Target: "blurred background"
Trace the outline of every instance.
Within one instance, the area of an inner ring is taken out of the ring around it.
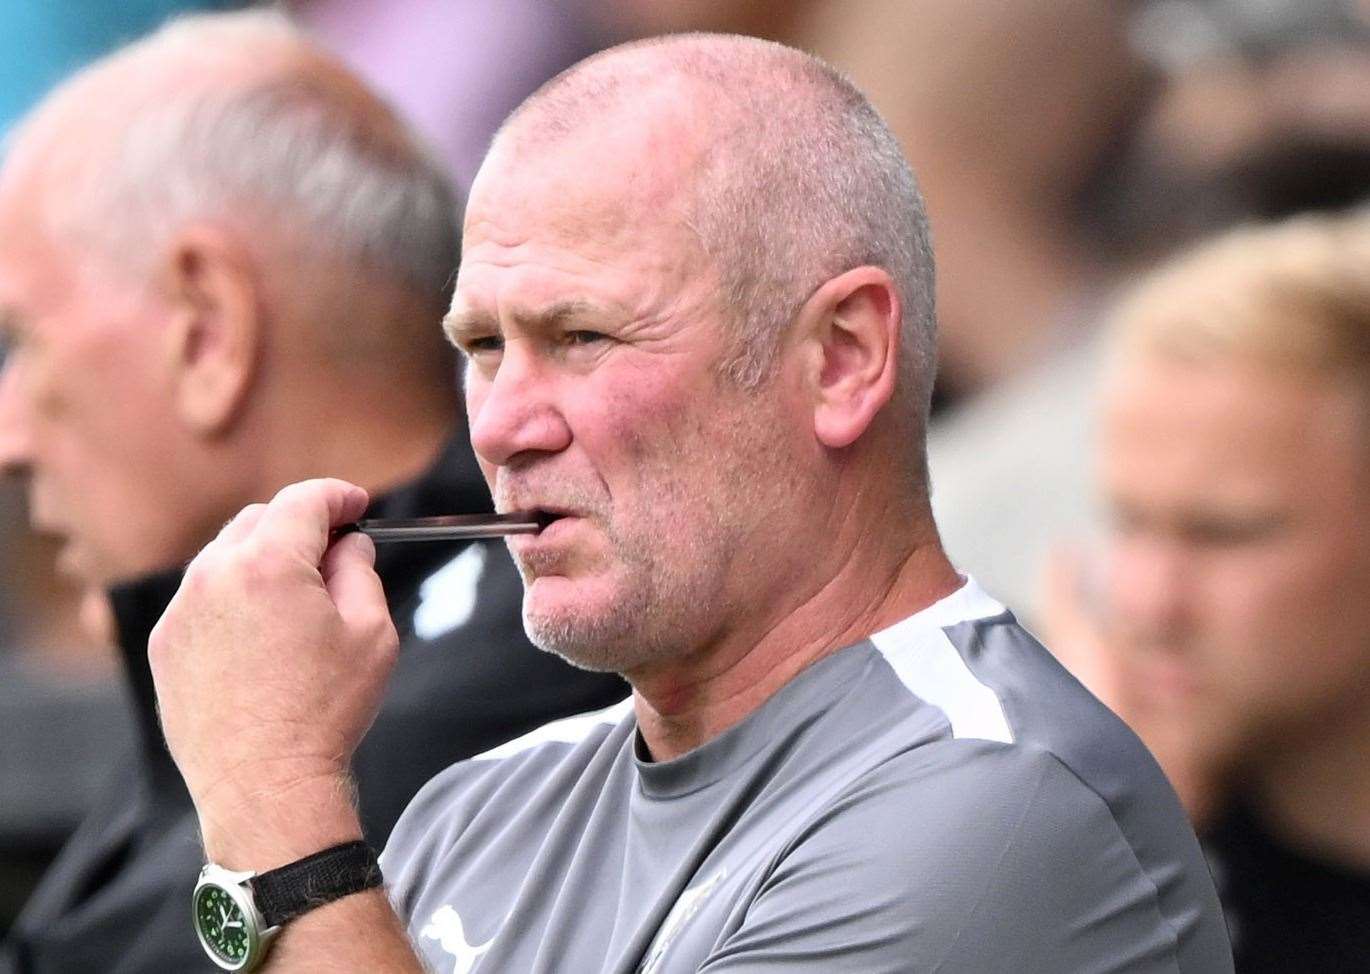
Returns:
[[[298,0],[285,6],[408,115],[466,188],[498,123],[535,86],[589,52],[630,37],[696,28],[770,37],[817,53],[848,73],[885,114],[920,176],[931,216],[938,259],[942,358],[931,443],[935,504],[952,558],[1034,626],[1042,621],[1044,565],[1061,543],[1089,544],[1097,528],[1089,452],[1101,313],[1117,289],[1175,250],[1234,224],[1353,206],[1370,194],[1370,0],[381,0]],[[82,814],[110,759],[132,735],[99,593],[83,593],[62,579],[50,541],[27,532],[22,488],[0,487],[0,937],[43,866]],[[161,0],[0,0],[0,134],[66,74],[182,10],[236,5]]]

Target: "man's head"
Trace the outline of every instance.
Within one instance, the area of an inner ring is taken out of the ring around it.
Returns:
[[[0,315],[9,349],[0,382],[0,464],[28,476],[34,524],[66,537],[66,565],[90,583],[123,579],[187,559],[235,508],[326,461],[322,429],[346,425],[344,392],[359,400],[380,380],[419,389],[449,382],[433,328],[456,257],[455,203],[444,179],[389,112],[348,73],[308,44],[279,15],[258,12],[186,18],[84,71],[53,94],[15,133],[0,176]]]
[[[808,593],[799,590],[825,561],[841,513],[905,519],[894,532],[919,532],[925,481],[921,441],[934,365],[931,259],[921,201],[898,146],[863,97],[829,68],[798,52],[754,39],[688,35],[626,46],[589,59],[548,84],[515,113],[500,132],[473,187],[465,232],[466,250],[447,330],[468,356],[467,387],[472,439],[501,507],[538,506],[575,515],[511,546],[529,584],[524,613],[535,640],[590,665],[629,671],[718,639],[742,617],[759,625]]]
[[[1151,690],[1164,704],[1193,712],[1207,735],[1236,749],[1298,735],[1327,733],[1336,722],[1370,703],[1370,339],[1370,221],[1305,219],[1278,226],[1238,231],[1184,257],[1145,282],[1116,313],[1116,366],[1110,383],[1103,442],[1103,477],[1114,522],[1111,600],[1123,645],[1136,653]]]

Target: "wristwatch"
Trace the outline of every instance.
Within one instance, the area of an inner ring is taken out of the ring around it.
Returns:
[[[335,846],[260,875],[250,871],[233,871],[212,862],[203,867],[193,893],[193,918],[198,940],[212,961],[224,971],[251,972],[261,964],[275,935],[286,922],[312,909],[351,894],[381,885],[382,879],[376,855],[364,841],[356,841]]]

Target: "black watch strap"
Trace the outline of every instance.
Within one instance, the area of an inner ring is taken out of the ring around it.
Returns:
[[[336,846],[259,875],[250,880],[255,904],[267,927],[276,927],[314,908],[352,894],[381,885],[382,878],[376,854],[365,842],[360,840]]]

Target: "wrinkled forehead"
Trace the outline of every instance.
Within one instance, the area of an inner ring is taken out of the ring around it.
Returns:
[[[698,240],[690,229],[683,201],[652,174],[643,175],[592,150],[581,153],[564,168],[544,165],[518,166],[490,176],[471,199],[453,305],[503,303],[513,296],[536,303],[544,300],[589,299],[612,302],[633,314],[648,314],[715,279]]]

